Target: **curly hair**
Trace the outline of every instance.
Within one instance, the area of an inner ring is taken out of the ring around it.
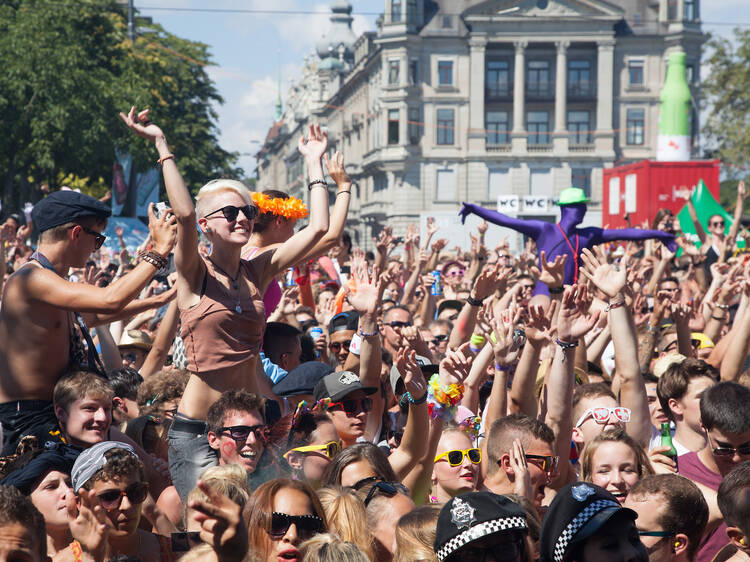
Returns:
[[[45,522],[42,515],[33,504],[31,500],[14,487],[10,486],[0,486],[0,527],[16,523],[21,525],[27,529],[33,538],[33,542],[41,559],[47,559],[47,541],[45,529]]]
[[[141,460],[135,455],[124,449],[114,448],[103,453],[106,461],[103,467],[96,472],[83,484],[83,488],[90,490],[96,481],[112,481],[127,477],[134,473],[138,474],[138,478],[141,482],[145,480],[144,466]]]
[[[142,415],[153,413],[158,410],[160,405],[168,401],[177,400],[181,398],[190,376],[187,371],[177,370],[162,370],[145,379],[138,388],[137,399],[140,412]]]

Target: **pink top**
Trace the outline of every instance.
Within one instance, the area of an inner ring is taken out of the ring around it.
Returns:
[[[207,269],[202,296],[198,304],[191,308],[181,312],[181,336],[184,342],[189,371],[199,373],[219,370],[238,365],[258,354],[265,329],[265,310],[257,286],[257,277],[253,266],[247,260],[241,260],[240,265],[243,272],[239,293],[244,296],[239,301],[241,312],[236,312],[237,298],[229,295],[227,289],[217,281],[211,260],[204,260]]]
[[[278,282],[274,279],[272,279],[263,296],[263,300],[265,308],[265,315],[266,319],[275,311],[282,298],[282,289]],[[247,253],[245,257],[246,260],[251,260],[258,253],[259,247],[252,247]]]

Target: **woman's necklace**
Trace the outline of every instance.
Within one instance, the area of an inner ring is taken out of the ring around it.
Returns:
[[[241,315],[242,309],[240,303],[240,289],[239,280],[242,275],[242,271],[241,264],[236,277],[232,277],[213,260],[211,258],[209,254],[208,258],[217,270],[227,277],[230,281],[232,288],[237,291],[237,301],[235,307],[235,312]]]

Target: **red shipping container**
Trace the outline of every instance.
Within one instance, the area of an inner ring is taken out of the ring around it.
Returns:
[[[650,228],[657,211],[663,208],[669,209],[676,215],[685,204],[685,200],[676,196],[676,192],[683,187],[692,188],[702,179],[713,196],[718,200],[720,164],[719,160],[686,161],[681,162],[667,162],[644,160],[640,162],[603,169],[602,202],[602,225],[611,228],[628,227],[627,217],[631,226],[639,226],[646,220]]]

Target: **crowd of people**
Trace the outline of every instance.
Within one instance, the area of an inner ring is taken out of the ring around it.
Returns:
[[[716,215],[705,233],[693,211],[702,246],[686,241],[672,213],[660,212],[654,220],[655,240],[635,233],[626,244],[597,240],[549,258],[530,241],[520,254],[503,242],[492,250],[485,245],[486,221],[472,235],[471,250],[450,249],[431,218],[422,237],[413,224],[399,237],[386,225],[368,252],[354,246],[345,229],[352,186],[341,153],[329,154],[326,133],[315,125],[298,142],[308,173],[309,203],[275,190],[252,193],[238,180],[212,179],[192,198],[161,128],[134,109],[121,115],[124,125],[156,148],[169,204],[149,209],[149,237],[136,252],[122,244],[117,254],[103,246],[109,206],[73,190],[54,191],[36,204],[26,218],[10,215],[0,227],[0,248],[4,262],[0,316],[0,560],[188,561],[541,561],[545,562],[750,560],[750,263],[735,245],[745,192],[741,184],[732,230]],[[576,189],[559,200],[573,228],[581,221],[587,205]]]

